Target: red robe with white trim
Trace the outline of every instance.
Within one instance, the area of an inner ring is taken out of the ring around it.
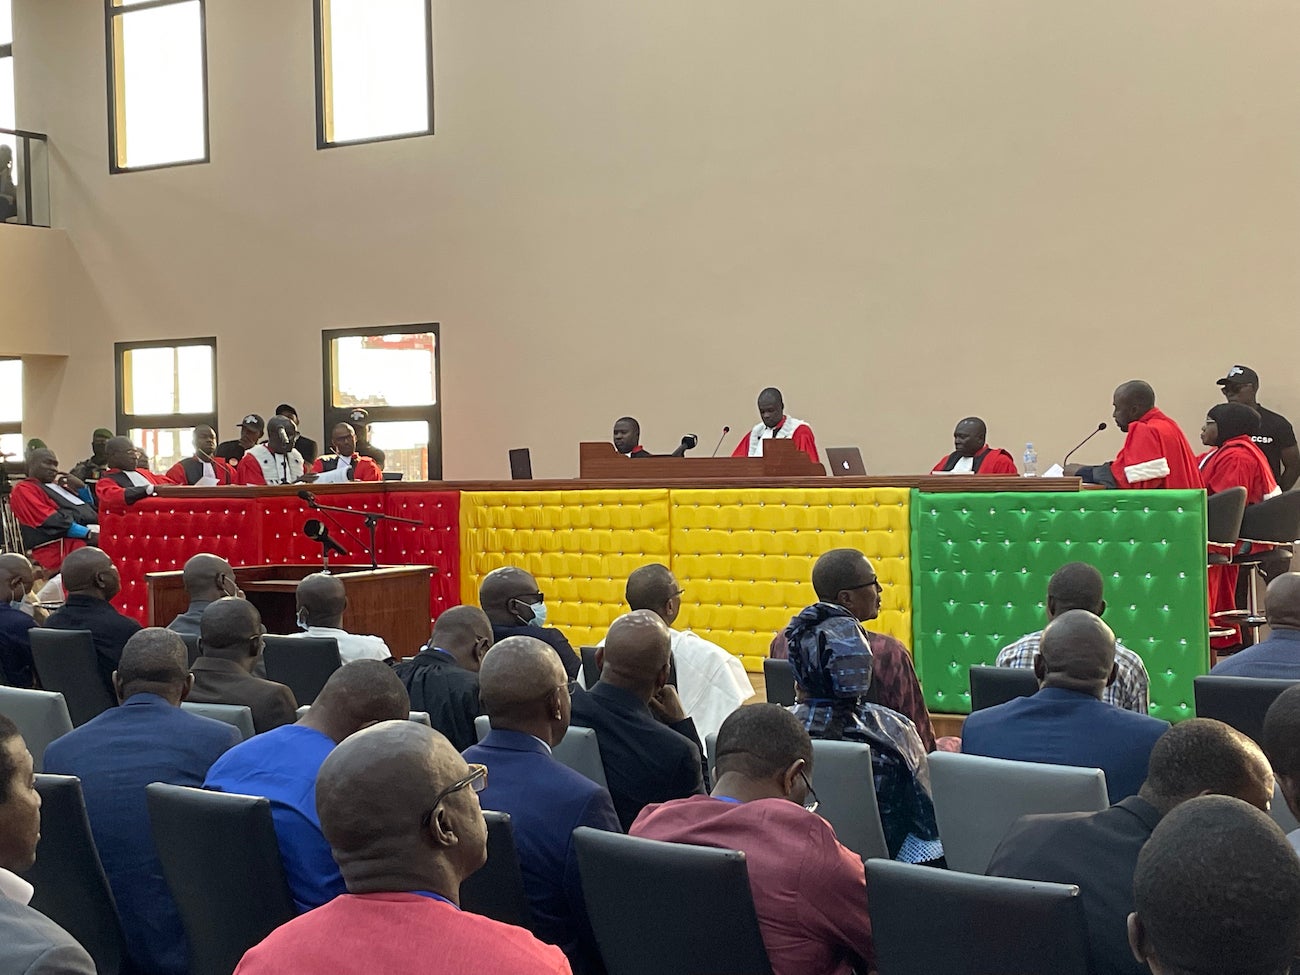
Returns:
[[[203,461],[196,456],[180,460],[166,472],[167,478],[175,484],[185,486],[194,486],[203,475]],[[215,457],[210,461],[218,487],[236,484],[235,470],[224,458]]]
[[[97,515],[90,505],[73,506],[65,501],[56,501],[36,479],[29,477],[13,485],[10,500],[11,508],[22,529],[23,544],[31,550],[33,559],[51,573],[57,572],[63,559],[70,552],[86,544],[83,540],[66,537],[68,530],[73,523],[97,528]]]
[[[805,422],[787,416],[782,418],[782,422],[773,436],[761,439],[788,439],[779,435],[785,425],[793,422],[794,426],[788,437],[794,442],[795,447],[808,455],[814,463],[820,463],[814,435],[810,426]],[[761,446],[758,451],[750,450],[756,433],[761,433],[760,428],[765,425],[761,422],[743,436],[732,453],[732,457],[761,456]]]
[[[124,504],[126,492],[132,486],[126,472],[119,469],[111,469],[104,472],[96,484],[96,498],[101,510],[108,504]],[[175,486],[173,481],[164,475],[156,474],[146,468],[137,468],[134,472],[141,476],[152,485]]]
[[[1195,457],[1186,438],[1176,423],[1157,408],[1153,408],[1140,418],[1130,423],[1125,442],[1110,467],[1118,488],[1165,489],[1201,489],[1203,485]]]
[[[382,473],[372,458],[355,453],[350,456],[349,480],[356,481],[382,481]],[[329,454],[316,458],[310,470],[318,475],[334,470],[338,467],[339,455],[335,454]]]
[[[980,475],[1001,475],[1018,476],[1019,472],[1011,455],[1002,448],[991,448],[986,445],[972,458],[974,468],[972,473]],[[955,452],[944,457],[934,467],[930,473],[944,473],[950,460],[954,460]]]

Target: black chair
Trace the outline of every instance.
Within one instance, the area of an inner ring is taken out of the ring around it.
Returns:
[[[733,975],[770,975],[771,970],[755,911],[744,854],[738,851],[659,842],[579,826],[573,836],[589,919],[609,975],[695,975],[705,972]]]
[[[1300,536],[1300,491],[1292,490],[1245,508],[1240,531],[1240,540],[1249,543],[1246,552],[1232,557],[1232,563],[1246,568],[1250,576],[1247,586],[1247,606],[1242,625],[1256,629],[1267,621],[1259,611],[1256,576],[1262,575],[1266,566],[1283,563],[1291,557],[1293,544]],[[1274,546],[1270,548],[1257,549],[1255,543]]]
[[[35,865],[23,874],[35,889],[31,905],[68,931],[93,958],[99,975],[114,975],[131,971],[115,902],[93,840],[79,779],[74,776],[37,774],[36,788],[42,800],[41,833]]]
[[[98,658],[90,630],[65,630],[35,627],[29,633],[36,672],[43,689],[63,693],[73,725],[80,726],[118,703],[115,696],[104,683],[99,669]]]
[[[780,704],[787,707],[795,705],[795,682],[792,668],[788,660],[773,658],[764,658],[763,665],[767,702]]]
[[[231,975],[245,952],[265,938],[272,930],[298,915],[285,878],[267,798],[219,793],[155,782],[145,787],[153,835],[168,886],[178,905],[190,947],[190,975]]]
[[[13,721],[18,728],[33,759],[34,771],[43,771],[43,758],[46,747],[52,742],[73,729],[65,701],[57,692],[0,686],[0,713]]]
[[[591,646],[581,646],[580,651],[582,677],[584,686],[589,689],[599,680],[600,670],[596,660],[597,647]]]
[[[1298,682],[1288,680],[1208,675],[1194,678],[1194,693],[1195,713],[1197,717],[1216,719],[1236,729],[1258,743],[1262,743],[1264,718],[1269,707],[1280,694]]]
[[[195,634],[179,634],[187,647],[188,664],[192,668],[201,654],[199,642],[199,636]]]
[[[1022,697],[1033,696],[1040,687],[1032,667],[1002,667],[975,665],[969,669],[969,681],[972,711],[988,708]]]
[[[332,638],[269,636],[265,637],[263,657],[267,679],[287,685],[293,692],[299,705],[309,705],[314,701],[329,678],[342,664],[336,640]]]
[[[879,972],[891,975],[987,975],[994,972],[1021,975],[1089,975],[1092,967],[1081,896],[1078,886],[988,877],[872,858],[866,865],[867,897]]]
[[[1232,557],[1232,551],[1240,537],[1243,517],[1246,509],[1246,489],[1240,486],[1227,489],[1207,498],[1207,537],[1210,549],[1207,564],[1212,565],[1228,564]]]
[[[463,882],[460,889],[461,906],[464,910],[506,923],[528,928],[531,924],[531,915],[524,890],[521,870],[510,817],[507,813],[484,810],[483,814],[487,825],[487,859],[486,864]]]

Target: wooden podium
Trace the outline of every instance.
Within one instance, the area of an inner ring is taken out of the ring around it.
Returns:
[[[349,603],[343,618],[343,629],[353,633],[375,635],[383,638],[396,658],[414,655],[429,637],[429,579],[436,570],[433,566],[383,566],[373,571],[367,567],[335,566],[330,571],[344,583]],[[249,602],[259,609],[268,634],[297,633],[295,591],[300,579],[320,570],[315,564],[292,565],[235,567],[236,580]],[[182,571],[146,573],[148,626],[165,626],[188,607],[189,599],[182,582]]]
[[[761,457],[682,457],[660,456],[633,459],[619,454],[610,442],[580,442],[580,480],[640,480],[653,479],[676,480],[695,480],[717,478],[796,478],[826,476],[825,468],[796,447],[792,440],[770,439],[763,441],[764,453]]]

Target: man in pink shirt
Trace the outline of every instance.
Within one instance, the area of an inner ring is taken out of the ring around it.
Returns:
[[[739,708],[722,723],[716,742],[715,786],[710,796],[694,796],[645,807],[629,830],[630,835],[663,841],[740,850],[745,852],[757,917],[774,975],[847,975],[856,966],[863,971],[873,968],[874,953],[866,897],[864,867],[858,856],[840,844],[829,824],[815,814],[816,798],[811,783],[813,756],[811,739],[797,718],[776,704],[757,704]]]

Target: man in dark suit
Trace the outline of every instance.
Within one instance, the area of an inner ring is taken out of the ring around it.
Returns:
[[[507,566],[489,572],[480,583],[479,594],[480,605],[492,623],[494,639],[498,641],[513,636],[529,636],[551,645],[570,680],[576,679],[581,668],[581,661],[561,631],[553,627],[546,627],[547,611],[544,595],[539,589],[535,578],[523,569]]]
[[[253,676],[252,671],[262,655],[264,629],[258,609],[250,603],[240,598],[226,597],[210,603],[202,614],[200,639],[201,655],[191,668],[194,681],[189,700],[199,703],[243,705],[251,709],[255,731],[259,734],[296,721],[297,703],[292,691],[285,685]]]
[[[1265,612],[1270,628],[1270,635],[1267,639],[1232,655],[1217,663],[1211,670],[1211,675],[1300,680],[1300,572],[1288,572],[1277,577],[1267,586]]]
[[[481,713],[478,674],[483,657],[494,642],[491,624],[481,609],[471,606],[458,606],[445,610],[436,620],[429,642],[411,661],[399,664],[394,670],[409,692],[411,710],[428,712],[432,727],[442,733],[460,751],[476,743],[475,718]]]
[[[1106,686],[1116,678],[1114,634],[1100,618],[1085,610],[1071,610],[1056,617],[1046,628],[1033,666],[1041,687],[1038,693],[970,714],[963,727],[962,752],[1005,759],[1103,769],[1111,803],[1137,793],[1145,777],[1152,745],[1170,727],[1168,722],[1114,707],[1100,700]]]
[[[168,629],[183,635],[199,636],[202,614],[209,604],[224,597],[240,595],[233,568],[226,559],[207,553],[199,553],[187,560],[183,568],[182,581],[190,601],[186,611],[178,615],[167,625]]]
[[[117,904],[129,955],[140,969],[156,975],[186,975],[189,952],[179,913],[164,878],[152,836],[144,788],[153,782],[199,787],[213,761],[240,740],[238,730],[227,724],[190,714],[178,708],[191,686],[186,647],[179,636],[160,627],[143,629],[128,641],[113,680],[121,706],[109,710],[52,743],[45,753],[45,772],[79,776],[95,842]]]
[[[1161,818],[1181,803],[1203,794],[1230,795],[1267,811],[1272,792],[1273,775],[1265,756],[1252,740],[1224,724],[1208,719],[1192,719],[1175,726],[1158,740],[1151,753],[1149,773],[1137,796],[1129,797],[1101,812],[1024,816],[1012,827],[994,854],[987,871],[988,875],[1078,885],[1086,918],[1095,975],[1143,975],[1147,969],[1133,958],[1127,939],[1126,920],[1133,909],[1133,876],[1139,853]]]
[[[488,784],[479,797],[482,807],[510,814],[534,930],[539,939],[562,947],[577,975],[600,970],[599,957],[587,919],[572,833],[580,825],[616,832],[621,831],[608,791],[552,758],[550,749],[562,740],[570,725],[571,699],[566,674],[548,645],[528,637],[510,637],[493,647],[480,669],[480,692],[493,725],[484,741],[463,751],[466,761],[488,767]]]
[[[626,830],[646,805],[706,792],[702,751],[693,722],[685,713],[675,689],[666,683],[670,667],[670,633],[660,617],[650,610],[637,610],[618,618],[610,627],[604,647],[596,652],[602,675],[594,687],[573,697],[572,724],[596,730],[607,782],[621,826]]]
[[[142,628],[138,622],[118,612],[109,602],[121,591],[120,575],[111,559],[100,548],[86,547],[71,552],[62,564],[62,584],[67,596],[64,607],[52,614],[45,624],[47,628],[91,631],[101,677],[108,690],[113,690],[113,673],[117,668],[127,641]]]

